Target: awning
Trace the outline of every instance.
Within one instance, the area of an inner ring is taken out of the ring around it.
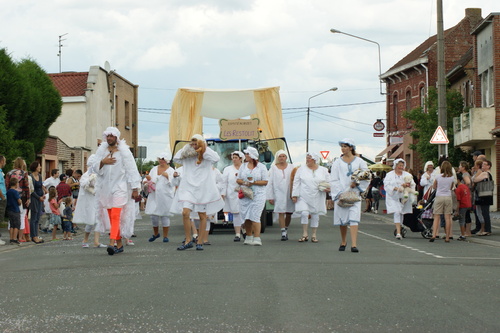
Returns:
[[[398,158],[401,153],[402,153],[404,149],[404,145],[400,145],[396,151],[392,154],[390,154],[392,155],[388,158],[393,160],[397,158]]]
[[[387,153],[388,151],[392,151],[392,149],[398,145],[394,144],[393,145],[387,146],[383,151],[376,155],[376,157],[381,157]]]

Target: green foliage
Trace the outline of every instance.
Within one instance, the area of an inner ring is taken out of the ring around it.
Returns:
[[[149,161],[143,162],[141,159],[137,158],[136,160],[136,164],[139,171],[145,172],[146,171],[149,173],[151,169],[155,166],[159,164],[158,161]]]
[[[36,153],[41,151],[49,134],[48,129],[61,113],[62,103],[61,96],[44,70],[34,61],[30,59],[23,59],[20,63],[15,63],[5,49],[0,49],[0,107],[2,107],[0,118],[0,132],[2,139],[0,154],[4,154],[7,158],[8,163],[18,156],[24,157],[28,165],[35,160]]]
[[[414,138],[417,143],[409,147],[417,152],[423,161],[431,160],[436,164],[438,159],[438,145],[429,143],[438,125],[438,100],[437,89],[430,87],[428,92],[428,96],[426,100],[427,113],[420,107],[413,109],[403,115],[412,122],[415,130],[410,134]],[[457,90],[448,90],[446,98],[447,102],[447,135],[450,142],[448,146],[448,157],[452,165],[457,166],[461,160],[471,161],[470,155],[459,147],[455,147],[454,144],[453,118],[459,116],[464,108],[463,96]]]

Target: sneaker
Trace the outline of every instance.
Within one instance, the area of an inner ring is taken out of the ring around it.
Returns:
[[[169,242],[169,238],[168,237],[164,237],[163,240],[164,243],[168,243]]]
[[[379,212],[376,210],[374,210],[374,213],[377,214]]]
[[[89,248],[90,247],[88,243],[82,243],[82,248]]]
[[[6,243],[2,240],[0,238],[0,245],[5,245]]]
[[[282,234],[281,239],[281,241],[287,241],[288,239],[288,238],[287,234]]]
[[[401,234],[397,234],[396,237],[396,239],[401,240],[402,238]]]
[[[260,237],[254,237],[253,242],[249,245],[258,246],[262,246],[262,242]]]
[[[239,236],[235,236],[233,240],[235,242],[240,242],[241,241],[241,237]]]
[[[130,239],[126,242],[126,245],[133,246],[136,244]]]
[[[186,243],[178,247],[177,250],[185,250],[191,248],[193,248],[193,243],[191,242],[187,242],[189,243]]]
[[[96,248],[107,248],[107,245],[105,245],[101,243],[93,247]]]
[[[108,246],[107,247],[107,251],[108,255],[114,255],[115,253],[115,247],[114,247],[110,245]]]
[[[457,240],[460,241],[465,241],[466,239],[466,237],[465,237],[461,235],[462,236],[459,236]]]
[[[203,248],[203,245],[201,244],[196,244],[196,250],[199,251],[205,250]]]
[[[151,242],[155,241],[156,239],[160,237],[160,236],[159,232],[157,235],[153,235],[150,237],[148,241]]]
[[[253,236],[247,236],[244,242],[244,245],[252,245],[254,238]]]
[[[115,252],[116,253],[120,253],[124,252],[124,250],[123,245],[119,248],[114,247],[116,248],[114,248]]]

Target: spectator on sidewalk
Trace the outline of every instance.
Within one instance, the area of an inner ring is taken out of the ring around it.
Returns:
[[[2,155],[0,155],[0,222],[3,222],[5,217],[7,201],[6,203],[6,194],[7,190],[5,184],[5,177],[2,169],[5,165],[6,161],[5,157]],[[0,239],[0,245],[5,245],[4,241]]]

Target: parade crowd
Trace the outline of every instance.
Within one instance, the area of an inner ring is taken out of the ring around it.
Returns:
[[[27,242],[45,243],[39,232],[50,233],[51,241],[71,241],[79,225],[84,227],[83,248],[103,248],[110,255],[124,252],[124,245],[133,245],[134,223],[140,216],[140,204],[151,218],[153,232],[148,241],[170,242],[169,232],[172,215],[182,215],[185,239],[176,249],[181,251],[193,248],[200,251],[210,244],[208,237],[210,226],[221,210],[234,227],[234,241],[253,246],[262,246],[261,231],[261,216],[267,201],[274,205],[274,213],[278,219],[282,241],[289,241],[288,230],[292,217],[299,219],[302,226],[302,235],[297,242],[320,242],[318,232],[320,216],[326,214],[328,208],[334,208],[333,225],[339,227],[341,239],[339,251],[345,251],[348,245],[348,229],[350,238],[350,252],[359,253],[357,242],[358,227],[361,219],[361,206],[365,201],[365,212],[378,213],[380,196],[385,195],[387,212],[394,215],[395,238],[401,240],[405,216],[425,207],[422,216],[433,220],[431,243],[438,239],[442,227],[445,243],[453,239],[452,223],[453,219],[459,220],[460,232],[459,241],[474,234],[481,236],[491,235],[491,222],[488,207],[493,204],[493,181],[490,173],[491,163],[479,151],[473,154],[475,163],[470,169],[467,162],[461,162],[456,171],[444,157],[435,168],[432,160],[426,163],[423,171],[417,175],[407,169],[404,159],[394,160],[393,171],[372,173],[365,162],[357,155],[355,141],[347,138],[339,141],[341,156],[335,160],[330,170],[320,165],[320,155],[307,152],[305,165],[297,167],[289,163],[289,157],[284,150],[277,151],[269,171],[259,159],[258,150],[252,147],[231,153],[232,164],[220,172],[215,166],[221,157],[208,146],[202,135],[197,135],[173,156],[168,151],[157,155],[158,164],[146,175],[141,177],[130,149],[116,128],[110,127],[105,130],[96,153],[88,157],[87,172],[68,170],[60,176],[58,168],[51,170],[51,176],[42,181],[40,162],[32,162],[28,169],[22,157],[14,161],[12,170],[4,175],[5,157],[0,155],[0,216],[7,214],[9,221],[9,244],[16,245]],[[100,242],[102,234],[110,237],[107,245]],[[475,228],[471,228],[472,214],[476,223]],[[170,162],[181,166],[174,170]]]

